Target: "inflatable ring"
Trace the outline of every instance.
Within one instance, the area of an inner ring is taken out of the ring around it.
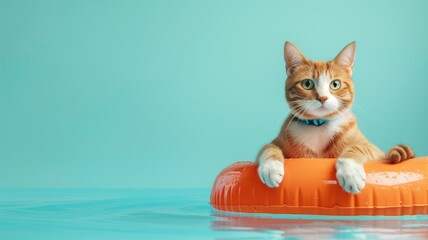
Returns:
[[[338,184],[335,174],[335,159],[288,159],[284,160],[285,174],[283,181],[278,188],[270,188],[262,183],[257,173],[257,163],[245,162],[238,162],[228,167],[221,172],[216,179],[211,192],[210,203],[216,210],[251,213],[292,214],[330,215],[382,215],[391,216],[428,214],[428,156],[409,160],[396,164],[381,162],[369,162],[364,165],[367,176],[365,180],[367,186],[358,194],[351,194],[344,191]]]

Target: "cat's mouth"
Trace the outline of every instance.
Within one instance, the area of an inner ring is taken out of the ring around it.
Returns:
[[[293,114],[299,117],[300,118],[307,119],[328,118],[332,117],[333,116],[337,113],[339,112],[340,106],[340,105],[330,101],[331,102],[326,102],[322,103],[318,101],[308,101],[303,104],[299,106],[290,106],[295,109],[296,109]]]
[[[320,106],[312,109],[313,110],[308,111],[309,114],[317,118],[324,118],[328,116],[329,116],[336,111],[338,111],[333,107],[329,107],[324,104]]]
[[[327,111],[330,115],[330,113],[335,111],[337,109],[333,109],[333,108],[322,105],[322,106],[317,109],[319,111],[326,112],[327,114]]]

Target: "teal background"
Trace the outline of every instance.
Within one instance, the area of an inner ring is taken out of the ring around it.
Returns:
[[[253,160],[259,148],[275,136],[289,110],[284,99],[284,81],[283,42],[289,40],[296,44],[309,59],[330,60],[348,43],[354,40],[358,43],[354,77],[357,93],[354,111],[359,118],[359,124],[366,136],[384,150],[397,143],[409,143],[419,156],[428,155],[426,139],[428,73],[428,1],[418,1],[211,1],[2,1],[0,6],[0,188],[209,188],[220,169],[238,160]]]

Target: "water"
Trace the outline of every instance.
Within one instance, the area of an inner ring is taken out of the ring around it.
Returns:
[[[175,190],[0,190],[0,239],[30,239],[34,240],[43,239],[101,239],[105,240],[116,239],[281,239],[428,239],[428,216],[386,217],[329,217],[294,215],[273,215],[235,214],[219,212],[212,209],[208,203],[210,190]]]

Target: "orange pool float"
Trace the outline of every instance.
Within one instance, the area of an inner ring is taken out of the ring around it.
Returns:
[[[410,159],[396,165],[382,162],[368,162],[364,166],[366,172],[365,187],[360,193],[356,195],[345,192],[338,184],[335,174],[335,159],[284,159],[285,175],[283,181],[278,188],[270,188],[261,182],[257,173],[257,164],[250,162],[238,162],[224,169],[216,179],[211,192],[210,203],[215,209],[223,211],[254,213],[289,214],[334,215],[380,215],[391,216],[428,214],[428,157]]]

